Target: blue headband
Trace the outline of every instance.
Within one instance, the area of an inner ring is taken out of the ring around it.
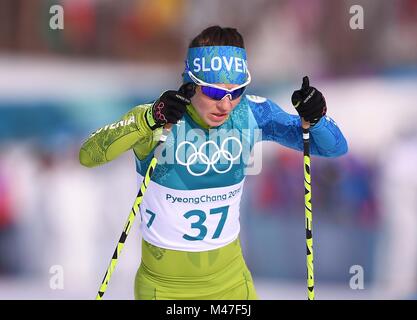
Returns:
[[[229,84],[242,84],[246,82],[248,78],[246,52],[243,48],[231,46],[209,46],[205,47],[199,47],[189,48],[188,51],[185,69],[183,76],[184,83],[193,82],[189,76],[188,71],[192,72],[194,76],[203,81],[212,84],[216,83]]]

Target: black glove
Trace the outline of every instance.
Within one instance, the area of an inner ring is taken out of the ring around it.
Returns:
[[[183,85],[182,85],[178,91],[172,90],[165,91],[153,104],[151,108],[146,112],[145,117],[147,123],[149,127],[153,130],[157,128],[161,127],[168,123],[176,124],[183,116],[186,110],[186,106],[191,103],[190,98],[194,95],[195,91],[195,85],[188,83]]]
[[[303,79],[302,88],[293,92],[291,99],[292,103],[295,107],[299,115],[306,121],[310,122],[310,125],[313,126],[326,114],[327,110],[326,103],[324,97],[320,91],[313,87],[310,87],[309,83],[309,79],[306,75]]]

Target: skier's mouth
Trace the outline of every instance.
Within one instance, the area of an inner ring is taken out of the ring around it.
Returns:
[[[225,119],[228,115],[228,113],[213,113],[209,114],[211,115],[213,120],[216,121],[221,121]]]

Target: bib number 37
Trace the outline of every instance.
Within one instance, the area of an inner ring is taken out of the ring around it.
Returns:
[[[193,241],[203,240],[206,236],[208,231],[206,226],[203,224],[206,220],[207,216],[205,212],[201,210],[192,210],[185,213],[184,216],[187,220],[193,217],[197,217],[199,219],[195,222],[191,222],[191,228],[199,230],[199,235],[193,236],[186,234],[183,235],[184,240]],[[214,233],[212,236],[212,239],[216,239],[220,237],[222,231],[225,223],[227,219],[227,217],[229,206],[221,207],[210,209],[209,215],[221,214],[220,220]]]

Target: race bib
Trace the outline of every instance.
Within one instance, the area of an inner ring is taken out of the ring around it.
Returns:
[[[203,251],[215,249],[227,245],[237,238],[240,230],[239,217],[239,206],[244,182],[244,178],[240,183],[226,187],[192,190],[177,190],[165,187],[152,181],[149,183],[146,193],[140,206],[141,222],[141,231],[144,239],[151,244],[168,249],[186,251]],[[143,177],[139,175],[139,181],[142,183]]]

